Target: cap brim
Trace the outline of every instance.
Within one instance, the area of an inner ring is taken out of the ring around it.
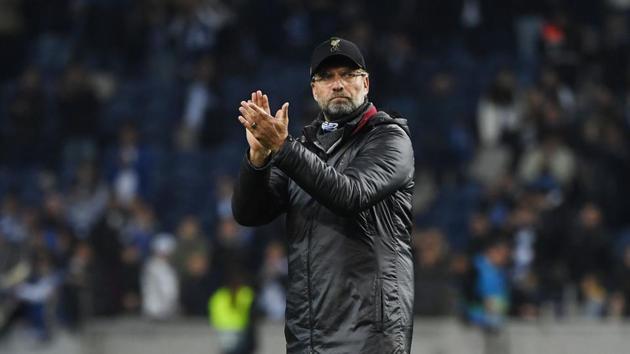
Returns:
[[[327,57],[323,59],[313,68],[311,72],[311,76],[318,72],[322,67],[329,66],[341,66],[350,65],[354,66],[358,68],[364,69],[361,64],[356,61],[351,57],[345,54],[340,53],[336,53]]]

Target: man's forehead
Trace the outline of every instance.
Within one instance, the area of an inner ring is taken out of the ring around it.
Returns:
[[[339,72],[352,71],[358,69],[358,67],[356,66],[341,65],[338,65],[334,66],[330,66],[322,67],[316,74]]]

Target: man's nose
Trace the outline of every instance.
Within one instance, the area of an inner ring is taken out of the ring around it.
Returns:
[[[336,78],[333,82],[332,85],[332,89],[335,91],[340,91],[344,88],[342,80],[340,78]]]

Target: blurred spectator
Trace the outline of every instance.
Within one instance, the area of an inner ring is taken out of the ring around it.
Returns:
[[[143,313],[151,319],[163,320],[171,318],[176,315],[178,310],[179,288],[179,283],[176,271],[171,264],[170,258],[176,247],[176,242],[172,236],[168,234],[157,234],[152,243],[152,255],[147,261],[143,268],[141,276],[142,296],[142,303]]]
[[[14,78],[15,74],[20,72],[22,68],[26,46],[26,33],[28,29],[21,10],[24,5],[20,0],[8,0],[0,2],[0,51],[3,55],[0,58],[0,82]]]
[[[8,192],[2,199],[2,205],[0,211],[0,239],[13,243],[23,243],[27,237],[27,230],[26,230],[22,220],[21,210],[21,206],[16,195]]]
[[[213,269],[210,268],[211,260],[209,259],[210,251],[207,236],[203,234],[198,219],[194,216],[190,215],[183,218],[177,229],[177,246],[173,256],[173,264],[180,280],[180,297],[183,313],[187,315],[200,316],[205,316],[207,300],[216,286],[216,275]]]
[[[576,83],[576,69],[578,65],[579,52],[578,47],[578,30],[576,25],[569,19],[569,15],[565,12],[561,11],[557,11],[548,16],[543,23],[541,30],[541,38],[542,50],[545,61],[549,65],[558,73],[561,80],[572,85]]]
[[[627,280],[630,279],[630,245],[626,245],[622,250],[620,259],[616,265],[611,283],[613,292],[609,309],[609,314],[617,319],[621,317],[630,318],[630,282]]]
[[[123,47],[126,42],[125,37],[131,34],[125,33],[125,15],[130,12],[132,3],[124,1],[81,1],[81,2],[73,4],[72,9],[76,16],[76,27],[75,32],[77,44],[76,55],[84,60],[93,62],[103,67],[110,68],[120,65],[119,58],[123,53]]]
[[[494,146],[501,144],[506,144],[514,147],[519,143],[517,134],[520,127],[520,116],[517,109],[516,94],[516,79],[513,72],[506,70],[502,70],[498,74],[485,96],[481,98],[478,109],[477,120],[478,118],[479,136],[481,147]]]
[[[31,274],[32,268],[28,258],[28,250],[26,246],[23,242],[19,242],[3,237],[2,231],[0,231],[0,269],[0,342],[16,322],[22,316],[20,303],[14,294],[15,288],[26,281]]]
[[[453,278],[451,272],[451,261],[445,238],[442,232],[438,229],[430,229],[416,232],[413,238],[415,247],[415,292],[414,311],[417,316],[448,316],[454,313],[456,303],[454,289],[452,285]]]
[[[627,48],[630,43],[630,39],[628,35],[628,29],[629,25],[627,13],[617,12],[611,12],[605,17],[604,21],[601,40],[602,44],[603,73],[606,84],[609,87],[615,92],[620,92],[629,89],[627,74],[630,68],[629,62],[630,60],[630,54]]]
[[[597,277],[609,276],[612,269],[611,251],[609,246],[611,241],[607,232],[604,227],[601,211],[598,206],[591,203],[585,203],[579,210],[566,245],[566,251],[568,264],[570,271],[571,279],[577,284],[583,284],[587,276],[588,278],[582,290],[589,290],[594,289],[596,284],[601,284]],[[588,295],[583,293],[583,297]],[[601,279],[605,281],[609,279]]]
[[[194,253],[188,258],[187,265],[187,273],[180,277],[180,301],[183,314],[190,316],[205,316],[207,302],[210,296],[217,286],[216,276],[209,267],[210,262],[207,255],[200,253]]]
[[[308,3],[298,0],[296,1],[286,1],[287,13],[286,18],[283,24],[287,43],[292,49],[291,51],[294,56],[307,54],[307,49],[313,40],[314,40],[312,30],[312,21],[311,14],[308,8]]]
[[[547,102],[555,104],[564,112],[573,114],[576,103],[574,93],[567,81],[563,81],[555,69],[548,67],[542,69],[538,86],[545,98],[547,98]],[[560,118],[566,119],[566,117],[558,117],[557,114],[546,119],[550,121],[550,124],[557,124],[555,125],[565,124],[565,122],[560,120]]]
[[[494,236],[488,239],[481,253],[477,254],[473,260],[473,265],[466,289],[471,292],[469,299],[468,315],[471,322],[481,327],[492,331],[500,330],[504,323],[508,308],[509,294],[508,282],[505,272],[505,268],[510,257],[510,249],[506,240],[501,236]]]
[[[15,287],[15,296],[21,303],[23,315],[35,331],[36,338],[41,341],[47,341],[51,339],[51,329],[53,319],[50,316],[53,305],[54,296],[60,284],[60,275],[54,267],[52,260],[48,254],[44,252],[39,252],[34,256],[33,263],[33,271],[28,279]]]
[[[197,217],[192,215],[189,215],[182,218],[177,228],[176,236],[177,238],[177,246],[173,256],[173,264],[179,274],[185,274],[187,271],[187,266],[188,258],[194,254],[198,254],[205,255],[209,254],[210,248],[207,236],[202,233],[201,226]]]
[[[471,215],[468,221],[468,245],[467,252],[471,257],[479,253],[483,250],[483,247],[492,234],[492,226],[487,214],[480,211],[476,211]]]
[[[222,219],[225,218],[232,218],[231,200],[234,184],[234,180],[232,176],[222,175],[217,178],[215,189],[217,194],[216,207],[217,208],[216,212],[218,217]]]
[[[541,183],[551,186],[556,186],[564,188],[569,188],[575,176],[576,164],[575,155],[571,148],[563,142],[559,136],[550,135],[545,138],[538,147],[525,152],[519,165],[519,178],[525,183]]]
[[[492,354],[507,353],[508,343],[503,330],[509,308],[509,284],[506,275],[506,267],[510,257],[510,248],[508,242],[500,235],[487,240],[483,252],[475,256],[469,277],[465,284],[468,295],[467,315],[470,322],[484,330],[485,348],[485,354]]]
[[[477,115],[477,121],[479,140],[479,147],[476,158],[472,167],[472,174],[484,184],[491,184],[496,182],[507,173],[512,164],[519,156],[522,145],[520,132],[522,124],[522,115],[517,103],[516,80],[514,73],[508,70],[501,70],[487,92],[479,101]]]
[[[495,183],[507,173],[515,160],[519,157],[522,146],[522,122],[523,116],[520,110],[522,109],[517,101],[517,94],[516,77],[512,71],[504,69],[499,72],[487,91],[480,99],[477,109],[477,128],[479,143],[479,147],[471,172],[479,181],[486,185]]]
[[[384,42],[386,45],[376,49],[389,53],[381,56],[386,60],[381,64],[384,70],[381,74],[384,87],[382,90],[390,95],[394,96],[402,94],[407,94],[412,90],[414,85],[412,80],[405,80],[415,71],[416,53],[413,44],[409,37],[403,32],[392,33],[386,37]]]
[[[416,175],[413,198],[413,209],[416,214],[421,214],[426,211],[434,200],[438,191],[436,182],[429,169],[422,169],[416,168]]]
[[[31,239],[37,249],[44,250],[51,256],[55,266],[61,267],[65,269],[68,263],[76,241],[75,236],[65,217],[65,202],[61,194],[57,192],[52,192],[44,197],[44,203],[42,213],[39,222],[36,226],[37,228]]]
[[[89,244],[93,252],[93,268],[91,284],[88,293],[92,303],[87,310],[88,314],[98,316],[110,316],[119,312],[123,301],[124,288],[130,288],[122,284],[125,275],[139,277],[139,271],[124,270],[123,262],[134,264],[138,264],[139,255],[129,261],[129,256],[125,257],[123,253],[123,238],[122,233],[127,221],[127,216],[125,210],[116,205],[114,199],[110,198],[107,208],[104,213],[96,223],[90,233]],[[134,291],[135,303],[139,305],[139,284]],[[139,282],[137,277],[135,283]]]
[[[148,186],[147,185],[148,172],[149,164],[147,151],[140,145],[138,133],[134,124],[127,122],[120,129],[118,139],[118,144],[111,149],[108,154],[107,168],[106,173],[113,190],[114,195],[119,203],[128,206],[138,197],[142,197],[146,195]]]
[[[627,183],[628,170],[627,165],[629,158],[628,140],[624,134],[624,129],[621,123],[613,118],[617,115],[603,116],[594,114],[581,121],[579,128],[579,134],[576,138],[579,154],[579,164],[577,170],[577,193],[583,198],[591,199],[599,205],[606,216],[607,222],[611,227],[624,227],[627,220],[627,200],[616,196],[625,194]]]
[[[134,248],[138,253],[138,255],[142,261],[146,260],[151,254],[151,247],[153,236],[158,228],[158,226],[155,213],[151,205],[141,200],[136,200],[129,210],[130,212],[129,219],[122,231],[122,241],[125,246]]]
[[[67,213],[69,221],[78,237],[84,239],[86,238],[96,222],[100,219],[104,212],[109,200],[109,190],[106,184],[99,174],[97,167],[93,161],[86,160],[79,165],[75,173],[67,199]]]
[[[216,104],[216,97],[211,90],[210,84],[214,74],[214,64],[209,57],[205,57],[196,64],[192,80],[188,87],[188,91],[185,99],[183,115],[177,138],[177,143],[180,149],[184,150],[193,149],[197,147],[199,143],[201,133],[201,129],[204,125],[207,118],[212,119],[214,124],[220,118],[216,115],[208,117],[207,115]],[[222,131],[222,129],[218,128],[214,131]]]
[[[537,255],[536,248],[538,233],[536,227],[538,220],[537,212],[531,199],[528,195],[524,195],[520,203],[515,208],[510,217],[510,229],[512,233],[513,242],[512,267],[510,274],[511,286],[511,309],[514,314],[523,319],[535,319],[538,315],[540,302],[539,285],[537,270],[534,266]]]
[[[582,315],[586,318],[598,319],[605,315],[607,296],[608,295],[603,283],[597,275],[590,273],[582,277],[579,285],[582,298],[581,300],[582,306]]]
[[[285,317],[286,297],[286,283],[288,279],[288,263],[284,244],[277,241],[271,241],[266,248],[261,273],[261,280],[258,303],[262,311],[269,320],[283,322]]]
[[[198,58],[210,52],[216,46],[217,36],[219,31],[233,20],[235,15],[232,11],[230,7],[221,0],[178,0],[173,3],[176,7],[177,13],[170,25],[170,31],[173,37],[174,42],[182,62],[189,64],[193,62]]]
[[[224,272],[230,269],[236,264],[246,263],[249,259],[250,251],[249,242],[252,236],[251,231],[237,224],[232,217],[220,219],[218,224],[217,233],[214,239],[212,261],[213,259],[213,268],[223,270]]]
[[[2,142],[4,155],[3,160],[13,166],[35,165],[50,161],[46,159],[52,158],[46,148],[51,142],[47,135],[46,125],[46,99],[39,71],[33,67],[29,67],[22,73],[15,93],[11,99],[8,109],[8,116],[3,131]]]
[[[232,176],[223,175],[218,177],[215,185],[216,191],[216,212],[218,217],[218,221],[214,235],[211,238],[213,242],[212,258],[213,264],[212,268],[218,270],[224,270],[229,269],[236,264],[244,264],[255,269],[259,267],[259,265],[251,263],[255,260],[252,254],[252,246],[254,242],[254,234],[253,229],[244,227],[240,225],[233,219],[231,201],[234,180]]]
[[[59,303],[59,310],[62,322],[72,330],[77,330],[82,326],[85,319],[89,313],[88,307],[92,299],[89,290],[94,286],[93,279],[94,270],[93,263],[93,251],[87,243],[81,242],[75,247],[64,276],[64,280],[60,288]]]
[[[420,104],[422,108],[423,116],[409,121],[410,129],[414,135],[414,141],[424,153],[419,156],[422,162],[430,166],[435,173],[438,182],[441,183],[449,179],[459,168],[459,162],[451,152],[448,145],[449,140],[448,135],[451,125],[457,118],[462,116],[461,106],[458,100],[454,99],[457,79],[452,73],[442,70],[432,75],[426,87],[427,92],[423,93]],[[426,130],[424,126],[432,126],[432,130]]]
[[[0,82],[13,78],[15,74],[21,71],[24,62],[25,36],[26,28],[22,14],[20,10],[23,4],[20,0],[8,0],[0,2],[0,50],[3,54],[0,58]]]
[[[205,56],[198,61],[195,67],[192,80],[188,86],[187,94],[184,100],[184,109],[176,139],[177,145],[180,150],[184,150],[197,149],[202,142],[204,146],[214,146],[223,142],[227,137],[230,127],[224,113],[220,110],[219,99],[216,84],[216,70],[214,60],[209,56]]]
[[[518,186],[512,175],[505,175],[495,184],[487,185],[480,205],[487,215],[490,226],[490,231],[504,230],[507,226],[510,211],[514,204],[515,194]]]
[[[59,139],[62,144],[65,161],[77,162],[83,159],[92,159],[96,157],[97,149],[100,139],[101,103],[98,98],[94,86],[90,80],[89,73],[81,65],[71,64],[66,70],[58,88],[57,95],[59,122],[57,128],[60,134]]]
[[[255,295],[253,289],[245,283],[243,274],[233,267],[227,278],[226,285],[219,288],[210,298],[208,302],[208,308],[210,323],[217,332],[219,342],[219,346],[222,354],[246,354],[253,353],[254,343],[252,323],[252,307]]]
[[[141,282],[143,267],[147,260],[142,257],[141,250],[137,245],[129,244],[124,244],[118,256],[120,259],[120,264],[119,273],[113,275],[115,276],[114,280],[120,292],[119,296],[113,299],[116,301],[115,308],[116,314],[120,311],[129,314],[138,314],[143,304]]]
[[[515,2],[512,4],[515,17],[514,24],[517,43],[517,52],[522,74],[521,76],[525,84],[533,83],[535,70],[539,63],[540,53],[539,42],[544,15],[547,5],[545,0],[535,0],[526,2]]]

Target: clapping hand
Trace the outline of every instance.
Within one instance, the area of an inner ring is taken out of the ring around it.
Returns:
[[[263,166],[269,155],[279,150],[288,135],[288,109],[289,103],[286,101],[273,117],[270,112],[268,96],[259,90],[251,94],[251,99],[247,101],[241,101],[239,120],[246,129],[246,135],[248,143],[250,147],[250,161],[256,166]]]

